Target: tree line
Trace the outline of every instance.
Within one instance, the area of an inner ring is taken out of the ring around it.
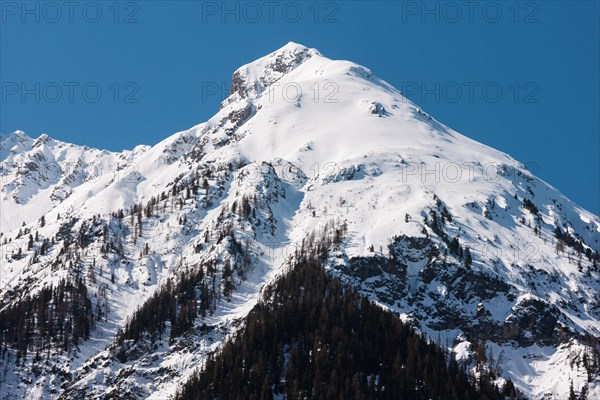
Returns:
[[[493,399],[518,398],[518,393],[510,380],[501,389],[494,384],[494,376],[484,374],[474,377],[448,353],[401,321],[395,314],[384,310],[325,272],[322,265],[313,259],[302,263],[265,290],[264,298],[246,318],[244,326],[218,353],[210,355],[203,369],[198,371],[181,387],[175,398],[179,400],[206,399],[245,399],[268,400],[277,397],[286,399],[436,399]]]
[[[56,350],[68,351],[77,346],[83,340],[88,339],[95,323],[92,304],[88,297],[86,285],[82,277],[73,279],[62,279],[55,285],[43,288],[33,296],[28,296],[2,310],[0,314],[0,344],[3,361],[7,356],[8,348],[16,349],[16,363],[26,358],[28,352],[36,352],[36,357],[40,357],[40,352],[46,351],[48,358],[50,353]]]

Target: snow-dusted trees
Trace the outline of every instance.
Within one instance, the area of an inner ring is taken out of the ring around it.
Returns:
[[[44,288],[34,295],[23,298],[17,303],[9,306],[0,312],[0,347],[8,345],[16,349],[18,359],[25,357],[29,351],[38,351],[60,349],[66,351],[77,345],[83,339],[89,338],[90,333],[94,326],[94,316],[91,303],[87,294],[87,288],[82,278],[75,279],[63,279],[55,285]]]
[[[170,338],[174,338],[183,334],[192,327],[195,320],[199,315],[204,317],[208,312],[212,313],[214,309],[213,299],[215,294],[211,286],[214,270],[200,266],[195,266],[188,271],[182,272],[176,280],[169,280],[158,290],[139,308],[135,311],[123,330],[119,331],[116,341],[119,347],[117,351],[118,357],[123,361],[127,360],[127,340],[137,341],[146,338],[153,342],[161,339],[167,328],[170,327]]]
[[[244,325],[217,355],[210,356],[204,368],[189,380],[175,398],[182,400],[202,398],[239,398],[272,399],[276,396],[291,399],[307,398],[316,399],[426,399],[432,398],[493,399],[516,398],[517,394],[510,380],[501,388],[495,387],[493,374],[479,374],[478,378],[470,377],[464,368],[442,349],[406,325],[395,315],[370,302],[356,291],[325,273],[323,267],[313,259],[298,265],[287,274],[265,290],[265,298],[249,313]]]

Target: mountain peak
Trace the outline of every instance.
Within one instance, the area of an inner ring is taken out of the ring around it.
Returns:
[[[45,134],[40,135],[37,139],[36,138],[33,144],[33,147],[38,147],[42,145],[47,143],[52,140],[48,135],[44,133]]]
[[[302,51],[311,50],[308,47],[298,43],[291,41],[286,44],[277,50],[270,54],[289,52],[290,51]]]
[[[291,41],[280,48],[254,61],[239,68],[238,71],[245,68],[252,67],[262,69],[269,69],[282,72],[287,67],[293,69],[301,64],[313,56],[322,56],[320,52],[316,49],[312,48]]]
[[[223,102],[222,107],[238,99],[242,98],[253,97],[263,92],[267,87],[275,82],[288,73],[295,69],[309,59],[316,56],[322,56],[318,50],[293,42],[289,42],[277,50],[269,54],[239,68],[233,73],[231,86],[228,99]]]
[[[0,133],[0,141],[3,141],[9,139],[19,139],[23,140],[26,139],[30,139],[28,135],[24,132],[20,130],[16,130],[16,131],[8,133]]]

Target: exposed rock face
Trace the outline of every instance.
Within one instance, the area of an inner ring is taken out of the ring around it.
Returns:
[[[375,102],[374,102],[370,105],[369,109],[372,115],[373,114],[377,115],[380,117],[384,116],[387,113],[383,105],[379,103]]]
[[[506,344],[521,347],[538,346],[559,346],[577,335],[560,322],[561,314],[557,308],[538,298],[526,296],[517,299],[518,289],[492,275],[445,260],[435,243],[427,238],[401,236],[394,239],[389,248],[389,256],[354,257],[336,266],[336,271],[349,281],[359,285],[364,291],[381,303],[400,309],[426,330],[444,331],[460,329],[469,340],[494,342],[501,345]],[[493,315],[484,304],[507,304],[507,314]],[[478,305],[471,309],[473,303]]]
[[[525,347],[535,344],[546,346],[558,345],[562,339],[559,334],[561,329],[559,322],[559,313],[557,309],[546,302],[539,299],[531,298],[525,298],[518,302],[513,306],[511,315],[505,319],[504,328],[505,338],[508,340],[515,340],[520,346]]]
[[[241,67],[233,73],[229,93],[229,97],[222,103],[222,108],[236,99],[244,99],[250,97],[255,97],[271,85],[309,59],[313,56],[319,54],[317,50],[308,48],[291,42],[279,50],[264,57],[251,64]]]
[[[255,111],[253,105],[249,104],[241,110],[234,110],[229,114],[227,118],[228,122],[230,122],[232,126],[226,129],[226,133],[229,135],[233,134],[236,130],[250,118]]]

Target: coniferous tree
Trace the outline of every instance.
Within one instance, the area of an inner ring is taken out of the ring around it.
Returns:
[[[293,399],[409,399],[419,400],[432,399],[497,400],[504,399],[504,392],[517,395],[510,380],[502,389],[497,388],[488,374],[481,374],[476,383],[472,381],[465,368],[447,356],[446,352],[406,325],[395,315],[375,305],[351,288],[325,273],[321,266],[309,255],[308,260],[298,265],[289,273],[264,290],[264,298],[248,315],[244,325],[218,354],[210,355],[203,369],[194,374],[176,395],[176,399],[270,399],[274,397]],[[307,254],[298,254],[302,259]]]
[[[471,253],[469,248],[467,245],[464,250],[464,266],[467,268],[471,267],[473,259],[472,261],[472,258]]]
[[[573,381],[571,380],[570,379],[569,396],[568,400],[578,400],[577,396],[575,393],[573,385]]]

